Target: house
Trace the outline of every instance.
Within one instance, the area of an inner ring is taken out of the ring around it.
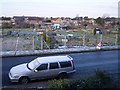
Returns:
[[[60,24],[64,22],[64,20],[60,18],[50,18],[51,21],[56,24]]]
[[[86,22],[90,24],[95,25],[96,22],[95,22],[94,18],[84,18],[84,22]]]
[[[41,29],[49,30],[53,30],[52,29],[53,24],[49,18],[45,18],[40,25],[41,27]]]
[[[90,18],[88,22],[93,25],[97,24],[96,23],[96,21],[92,18]]]
[[[0,17],[0,27],[5,28],[12,28],[12,24],[11,17]]]
[[[0,19],[0,23],[11,23],[11,18],[9,17],[1,17]]]
[[[29,24],[33,24],[36,25],[41,24],[44,19],[44,17],[26,17],[25,19],[25,23]]]
[[[15,19],[16,24],[18,22],[22,22],[20,23],[24,22],[25,18],[24,16],[13,16],[14,21]]]

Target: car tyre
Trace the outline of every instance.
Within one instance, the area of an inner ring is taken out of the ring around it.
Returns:
[[[67,73],[62,73],[58,75],[59,80],[60,79],[64,79],[67,78],[68,74],[67,76]]]
[[[31,80],[27,77],[22,77],[19,79],[19,83],[24,84],[26,84]]]

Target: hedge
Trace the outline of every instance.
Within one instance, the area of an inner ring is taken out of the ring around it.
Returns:
[[[106,72],[97,70],[95,75],[94,76],[90,76],[85,78],[73,79],[70,80],[66,79],[62,79],[58,80],[56,79],[49,81],[49,86],[48,86],[49,88],[47,89],[52,90],[95,90],[99,88],[100,90],[104,90],[106,88],[113,89],[117,89],[116,86],[115,82],[114,81]]]

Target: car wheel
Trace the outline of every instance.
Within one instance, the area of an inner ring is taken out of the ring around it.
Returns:
[[[59,79],[63,79],[67,78],[67,73],[62,73],[61,74],[60,73],[58,77]]]
[[[19,81],[21,84],[26,84],[31,80],[27,77],[21,77]]]

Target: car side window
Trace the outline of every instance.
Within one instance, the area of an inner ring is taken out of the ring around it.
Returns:
[[[58,62],[54,62],[56,63],[50,63],[50,65],[49,69],[55,69],[59,68]]]
[[[40,71],[43,70],[47,70],[48,66],[48,64],[41,64],[36,70]]]
[[[72,66],[70,61],[66,61],[64,62],[60,62],[61,69],[62,68],[67,67],[71,67]]]

